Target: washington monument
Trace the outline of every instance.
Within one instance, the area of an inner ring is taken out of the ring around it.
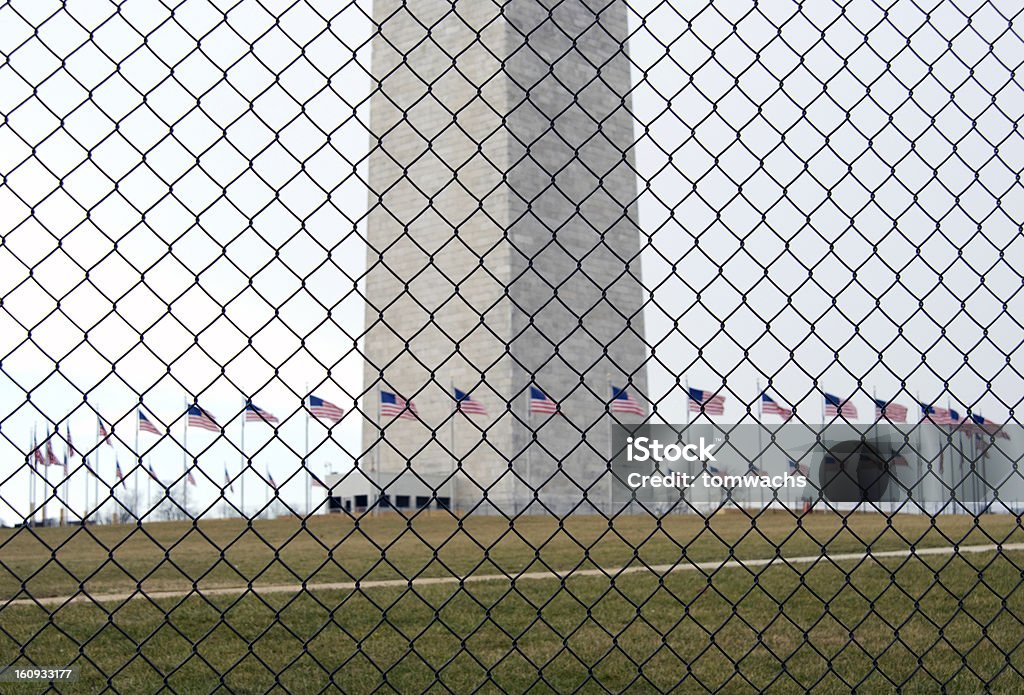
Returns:
[[[364,455],[359,466],[382,481],[409,469],[464,511],[494,507],[508,513],[539,510],[589,512],[608,504],[609,401],[613,384],[645,403],[647,350],[641,313],[645,298],[640,272],[641,233],[637,219],[626,6],[615,0],[512,0],[507,3],[376,0],[373,13],[380,29],[372,48],[372,70],[378,85],[371,102],[370,210],[368,226]],[[419,419],[379,417],[381,390],[415,402]],[[560,414],[530,414],[530,386],[540,389],[559,405]],[[456,413],[452,388],[461,389],[486,408],[487,415]]]

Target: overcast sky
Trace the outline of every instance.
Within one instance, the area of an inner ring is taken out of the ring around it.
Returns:
[[[352,349],[363,327],[363,303],[354,287],[365,263],[364,227],[370,22],[368,2],[184,2],[173,8],[154,1],[56,3],[21,0],[0,5],[0,172],[0,297],[0,462],[0,518],[8,522],[24,511],[27,474],[19,470],[35,427],[68,420],[80,449],[95,446],[95,407],[126,441],[117,452],[127,468],[140,394],[158,427],[170,426],[177,441],[142,435],[148,459],[165,480],[180,475],[183,403],[194,398],[232,430],[232,442],[192,429],[187,444],[211,478],[197,488],[205,499],[240,462],[236,438],[244,393],[284,420],[279,439],[257,424],[246,428],[247,450],[281,482],[293,474],[305,444],[300,399],[309,390],[350,410],[362,388],[361,362]],[[728,379],[726,422],[739,420],[769,374],[774,392],[810,422],[821,417],[817,388],[853,398],[863,417],[871,416],[870,395],[968,406],[998,422],[1021,400],[1022,382],[1013,359],[1020,344],[1021,232],[1024,94],[1010,72],[1019,70],[1024,47],[1011,25],[1020,9],[1015,2],[895,3],[887,13],[873,2],[775,2],[633,2],[631,18],[641,225],[649,239],[642,265],[653,299],[646,312],[648,342],[656,348],[648,394],[668,421],[682,419],[686,404],[676,378],[712,390]],[[330,442],[319,423],[310,427],[313,471],[345,468],[360,449],[359,416],[347,418]],[[303,500],[304,479],[296,478],[282,492],[294,504]],[[249,479],[249,507],[262,500],[266,488]],[[112,451],[104,450],[104,475],[112,481]]]

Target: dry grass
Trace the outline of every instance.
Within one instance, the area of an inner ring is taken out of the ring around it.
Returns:
[[[776,566],[754,574],[744,569],[722,569],[709,578],[693,571],[659,578],[642,573],[617,579],[575,578],[509,585],[501,582],[360,591],[134,601],[121,605],[69,605],[52,611],[30,606],[0,607],[0,659],[7,664],[23,651],[39,664],[82,664],[83,680],[63,692],[98,692],[110,684],[119,692],[153,692],[167,684],[180,693],[209,692],[222,682],[233,692],[266,692],[279,684],[291,692],[318,693],[332,681],[346,692],[416,692],[444,685],[454,691],[487,690],[665,690],[682,682],[684,691],[820,690],[845,693],[858,684],[865,691],[932,692],[943,687],[956,691],[1017,691],[1024,668],[1024,592],[1019,588],[1024,554],[1016,552],[796,567]],[[608,521],[582,516],[564,522],[535,516],[510,525],[500,518],[420,518],[411,523],[396,517],[369,518],[357,524],[339,517],[313,519],[306,528],[293,518],[257,523],[251,528],[238,521],[91,529],[92,534],[55,529],[9,532],[0,541],[5,594],[12,597],[25,582],[33,595],[68,593],[82,577],[91,591],[123,589],[144,578],[146,587],[183,587],[198,577],[205,585],[395,576],[398,572],[437,574],[542,569],[541,561],[559,569],[594,564],[620,566],[634,561],[633,546],[648,563],[723,559],[731,545],[737,557],[769,557],[778,543],[784,555],[810,555],[823,543],[834,552],[1003,541],[1024,540],[1019,522],[1013,517],[943,518],[856,516],[845,519],[816,513],[798,524],[785,513],[766,514],[755,523],[732,512],[709,520],[678,516],[658,522],[637,517]],[[50,552],[66,569],[55,569]]]

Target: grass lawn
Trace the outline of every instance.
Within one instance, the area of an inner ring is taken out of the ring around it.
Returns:
[[[759,568],[677,573],[660,579],[649,574],[508,582],[278,594],[178,598],[42,608],[28,605],[0,606],[0,663],[11,663],[23,652],[39,665],[80,664],[83,678],[60,692],[100,692],[109,681],[120,693],[152,692],[168,684],[175,692],[211,692],[221,684],[234,692],[264,692],[275,687],[314,694],[332,683],[348,692],[446,690],[619,690],[658,691],[682,684],[683,690],[848,690],[932,692],[943,686],[958,692],[1020,692],[1024,667],[1024,552],[1008,552]],[[339,516],[257,522],[250,526],[236,520],[83,529],[6,530],[0,538],[0,594],[6,598],[70,595],[83,585],[91,592],[202,587],[472,574],[691,562],[737,558],[811,555],[823,545],[836,552],[1024,541],[1024,531],[1015,517],[993,515],[980,518],[861,515],[842,517],[817,513],[799,522],[786,512],[763,514],[755,523],[740,512],[722,512],[711,519],[622,517],[611,524],[599,517],[526,518],[513,524],[497,516],[457,520],[439,514],[410,522],[392,515],[354,521]],[[7,685],[1,692],[40,692],[44,687]]]

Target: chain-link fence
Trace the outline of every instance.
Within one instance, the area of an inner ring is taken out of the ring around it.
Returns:
[[[271,2],[8,2],[0,3],[0,278],[0,521],[0,677],[4,692],[528,691],[715,690],[1019,691],[1024,657],[1019,406],[1024,382],[1015,362],[1024,333],[1019,317],[1024,214],[1020,10],[1012,1],[799,3],[587,0]]]

